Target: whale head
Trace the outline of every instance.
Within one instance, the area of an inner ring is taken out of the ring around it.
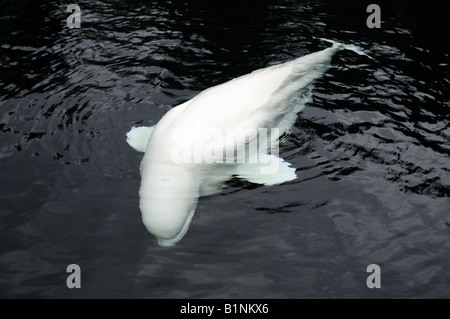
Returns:
[[[195,175],[191,170],[174,166],[155,166],[143,174],[141,185],[139,192],[140,198],[140,207],[143,222],[148,231],[156,237],[160,246],[172,246],[182,239],[189,227],[192,218],[195,212],[199,195]]]

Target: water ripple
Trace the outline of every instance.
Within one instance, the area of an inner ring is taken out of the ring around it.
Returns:
[[[384,5],[385,25],[378,31],[361,27],[360,16],[347,14],[346,4],[321,1],[258,1],[242,2],[116,1],[77,1],[82,9],[82,29],[66,28],[66,3],[58,1],[52,3],[19,1],[1,6],[0,31],[0,130],[1,206],[0,247],[1,297],[72,297],[64,286],[66,265],[78,262],[86,275],[81,297],[126,297],[222,298],[375,297],[364,285],[367,264],[378,263],[383,269],[383,289],[379,297],[448,297],[448,289],[450,181],[448,160],[450,153],[449,55],[445,42],[428,34],[446,34],[440,10],[414,2],[403,5],[411,9],[406,13],[398,2]],[[375,58],[375,62],[347,51],[334,56],[331,70],[315,85],[313,100],[299,116],[293,130],[281,147],[282,155],[296,167],[298,180],[268,188],[233,178],[221,194],[202,199],[188,235],[179,246],[169,250],[157,247],[142,225],[138,208],[139,162],[142,156],[128,148],[123,135],[134,125],[153,125],[172,107],[187,100],[204,89],[262,67],[279,63],[323,48],[327,45],[312,39],[313,35],[357,44]],[[365,9],[359,4],[353,8],[365,13]]]

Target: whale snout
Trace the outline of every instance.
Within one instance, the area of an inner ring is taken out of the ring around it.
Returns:
[[[176,240],[172,238],[170,239],[157,238],[159,246],[166,247],[170,247],[175,246],[175,244],[180,240]]]
[[[160,246],[173,246],[183,238],[189,227],[196,208],[197,201],[194,202],[189,210],[177,211],[168,211],[164,212],[141,209],[142,213],[143,222],[148,231],[156,237]]]
[[[140,208],[142,215],[142,220],[148,231],[156,237],[160,246],[172,246],[182,239],[189,227],[197,205],[198,199],[198,192],[194,190],[191,181],[166,176],[163,178],[159,177],[156,179],[141,184],[140,195]]]
[[[188,211],[181,211],[177,212],[171,211],[162,212],[142,209],[142,216],[143,222],[149,232],[156,237],[160,246],[174,246],[185,234],[190,224],[195,208],[192,212]]]

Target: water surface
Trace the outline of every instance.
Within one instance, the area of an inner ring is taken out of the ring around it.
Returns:
[[[0,297],[65,298],[311,298],[450,297],[450,165],[449,68],[447,6],[442,2],[397,1],[393,4],[382,4],[382,29],[366,28],[366,3],[314,1],[252,1],[244,5],[239,1],[186,3],[181,1],[77,1],[82,11],[81,29],[69,29],[65,24],[67,1],[0,1]],[[281,148],[281,154],[297,168],[298,180],[267,188],[239,180],[231,180],[221,194],[201,199],[187,235],[175,248],[160,248],[141,222],[138,201],[140,155],[125,143],[125,134],[134,125],[154,125],[169,109],[191,98],[204,89],[262,67],[280,63],[327,47],[311,36],[324,37],[359,45],[377,61],[343,51],[334,56],[331,69],[315,85],[313,100],[299,116],[292,133]],[[66,266],[75,262],[82,270],[82,289],[66,288]],[[366,288],[366,266],[378,263],[382,273],[382,289]]]

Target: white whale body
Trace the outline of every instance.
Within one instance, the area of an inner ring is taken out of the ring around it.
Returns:
[[[292,61],[257,70],[251,73],[205,90],[190,100],[173,108],[163,116],[157,124],[151,127],[133,127],[127,134],[127,142],[137,151],[145,152],[140,168],[142,178],[139,193],[142,218],[147,230],[155,236],[160,246],[171,246],[181,240],[187,231],[195,211],[199,197],[213,194],[220,191],[224,183],[234,175],[252,182],[267,185],[279,184],[296,178],[295,170],[289,163],[278,157],[272,146],[278,143],[280,136],[288,132],[294,123],[298,112],[310,101],[313,82],[324,74],[329,67],[333,55],[340,50],[347,49],[362,55],[367,55],[353,45],[346,45],[324,39],[334,45],[321,51],[309,54]],[[258,147],[249,147],[254,141],[258,141]],[[265,140],[267,144],[259,144],[260,140]],[[235,157],[230,162],[230,154]]]

